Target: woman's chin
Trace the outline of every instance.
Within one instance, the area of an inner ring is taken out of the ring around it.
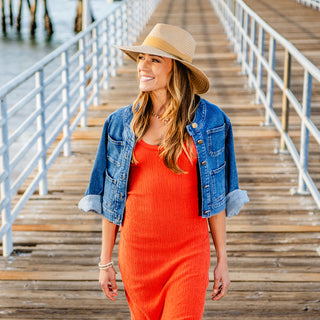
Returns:
[[[152,90],[153,89],[146,87],[148,86],[139,86],[140,91],[143,92],[151,92]]]

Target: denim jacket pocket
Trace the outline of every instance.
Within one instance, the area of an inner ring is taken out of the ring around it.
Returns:
[[[225,171],[226,163],[223,164],[223,165],[216,169],[210,171],[210,175],[212,183],[213,189],[212,187],[213,198],[215,201],[219,201],[223,199],[225,196],[225,190],[226,192],[225,185]]]
[[[221,125],[221,126],[207,130],[208,140],[208,152],[211,159],[210,161],[214,168],[219,168],[224,164],[225,160],[225,124]]]
[[[123,152],[124,148],[124,141],[114,139],[108,134],[107,155],[107,163],[108,173],[110,177],[110,178],[114,178],[116,174],[116,172],[120,169],[121,165],[120,161],[122,152]]]
[[[109,174],[107,168],[105,171],[104,194],[103,195],[103,205],[107,207],[110,207],[112,203],[116,186],[116,180],[112,178]]]

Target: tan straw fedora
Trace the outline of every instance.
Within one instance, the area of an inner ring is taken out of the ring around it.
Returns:
[[[176,26],[165,24],[159,24],[161,23],[155,25],[151,31],[140,46],[116,46],[131,58],[137,62],[138,55],[141,53],[159,56],[171,58],[180,62],[186,66],[191,71],[192,79],[196,93],[200,94],[208,91],[209,87],[209,81],[207,77],[199,68],[195,67],[192,63],[196,45],[194,40],[190,33]]]

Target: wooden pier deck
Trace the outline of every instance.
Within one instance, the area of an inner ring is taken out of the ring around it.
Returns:
[[[320,69],[320,11],[303,5],[293,0],[258,0],[245,0],[245,3],[273,28],[280,34],[289,41],[306,57],[315,65]]]
[[[236,56],[232,53],[222,28],[208,0],[162,0],[143,33],[142,39],[156,22],[172,23],[188,29],[194,36],[198,45],[195,61],[210,77],[212,88],[204,97],[221,107],[229,116],[233,124],[240,182],[241,188],[247,190],[251,201],[238,216],[228,220],[228,240],[229,266],[232,283],[227,296],[220,301],[214,302],[210,300],[212,285],[212,270],[210,274],[210,281],[203,319],[275,320],[282,319],[298,320],[305,319],[320,320],[320,214],[311,196],[292,196],[289,190],[297,185],[297,171],[290,156],[275,154],[273,150],[279,146],[278,134],[274,128],[259,126],[264,120],[264,112],[261,106],[252,104],[254,97],[246,88],[246,78],[240,74],[241,68],[235,62]],[[98,284],[98,269],[96,265],[100,253],[101,219],[98,215],[80,213],[76,207],[87,185],[103,123],[107,115],[114,110],[131,102],[137,94],[137,85],[134,64],[126,59],[125,64],[111,84],[110,90],[101,94],[101,105],[90,108],[87,128],[79,128],[74,135],[72,143],[73,153],[69,158],[60,157],[51,171],[49,177],[49,194],[45,196],[34,195],[14,224],[14,254],[9,258],[0,258],[0,318],[4,320],[21,319],[130,319],[120,275],[118,273],[119,296],[116,302],[107,301]],[[317,152],[309,157],[316,174],[320,173],[319,157]],[[113,261],[117,261],[117,241]]]

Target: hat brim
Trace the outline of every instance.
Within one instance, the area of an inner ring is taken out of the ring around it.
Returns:
[[[168,53],[164,51],[151,46],[146,45],[136,46],[119,46],[115,45],[115,47],[119,49],[131,58],[132,60],[137,61],[138,55],[141,53],[170,58],[178,61],[183,64],[191,71],[191,75],[195,90],[195,93],[200,94],[206,93],[209,89],[210,85],[209,80],[205,74],[198,68],[192,64],[180,59],[175,56]]]

